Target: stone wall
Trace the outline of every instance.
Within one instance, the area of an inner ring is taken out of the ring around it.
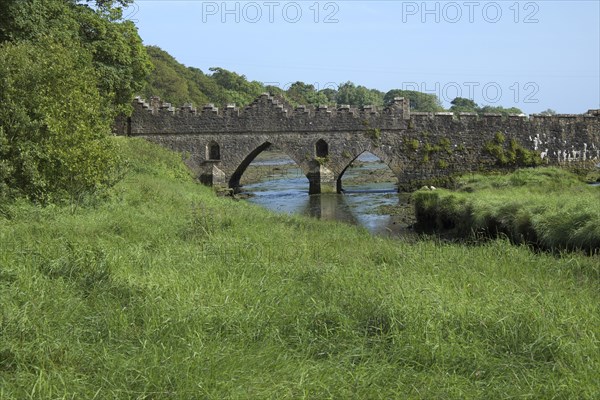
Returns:
[[[289,155],[300,167],[309,179],[311,193],[340,190],[342,175],[351,162],[363,152],[368,151],[382,159],[398,177],[400,189],[411,189],[428,179],[445,176],[459,172],[485,170],[502,167],[497,155],[489,151],[491,145],[509,150],[511,145],[539,153],[545,163],[551,165],[584,161],[600,161],[600,113],[597,109],[581,115],[531,116],[513,116],[440,113],[409,113],[408,101],[398,98],[387,108],[364,107],[359,109],[343,106],[335,108],[321,107],[292,107],[281,99],[264,94],[242,110],[231,104],[220,109],[210,104],[198,110],[188,105],[177,109],[155,97],[148,103],[138,98],[134,103],[134,111],[131,117],[118,119],[115,126],[116,134],[142,137],[182,153],[187,163],[205,183],[237,188],[241,176],[254,157],[271,144],[276,146]],[[326,142],[327,153],[325,157],[317,157],[317,144]],[[211,159],[211,149],[216,147],[218,159]]]

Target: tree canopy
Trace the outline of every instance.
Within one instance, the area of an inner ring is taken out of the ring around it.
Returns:
[[[520,114],[524,113],[518,108],[514,107],[509,108],[505,108],[501,106],[491,106],[487,105],[482,107],[478,106],[476,102],[471,99],[456,97],[451,103],[450,111],[455,112],[465,112],[481,114],[489,113],[506,115],[513,114]]]
[[[438,97],[434,94],[429,94],[415,91],[407,90],[394,89],[387,92],[384,97],[384,103],[387,105],[391,103],[395,97],[403,97],[409,100],[411,111],[424,112],[438,112],[444,110]]]
[[[121,20],[122,7],[130,0],[102,0],[81,2],[72,0],[4,0],[0,5],[0,145],[0,198],[23,196],[42,202],[58,200],[100,190],[114,182],[118,173],[118,157],[109,138],[112,123],[117,114],[130,111],[132,96],[141,89],[151,66],[144,47],[133,23]]]

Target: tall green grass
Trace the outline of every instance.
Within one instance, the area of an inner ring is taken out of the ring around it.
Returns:
[[[426,240],[413,244],[370,236],[364,229],[294,216],[275,215],[247,203],[218,198],[208,189],[192,182],[176,156],[141,141],[119,138],[119,144],[130,163],[130,171],[107,200],[93,204],[40,208],[23,203],[9,205],[0,221],[0,399],[87,399],[122,398],[145,399],[413,398],[562,398],[595,399],[600,393],[597,377],[600,369],[599,258],[569,254],[562,256],[539,254],[499,239],[474,248]]]
[[[431,226],[444,230],[451,230],[459,236],[494,236],[505,233],[513,242],[534,244],[545,249],[581,249],[591,253],[600,253],[600,187],[592,187],[578,180],[575,175],[559,168],[538,168],[536,169],[523,169],[507,175],[497,175],[489,176],[477,175],[467,176],[460,179],[456,190],[420,191],[414,194],[415,204],[418,222],[421,226]]]

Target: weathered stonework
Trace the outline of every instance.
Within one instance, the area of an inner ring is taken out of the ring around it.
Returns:
[[[186,106],[177,109],[157,98],[152,98],[149,104],[138,98],[134,101],[134,111],[131,117],[119,119],[114,126],[117,134],[142,137],[184,154],[184,159],[203,183],[236,189],[245,170],[257,155],[271,145],[278,147],[297,163],[309,180],[311,193],[341,190],[341,177],[352,162],[364,151],[371,152],[387,164],[398,178],[399,188],[409,190],[419,185],[423,180],[447,176],[454,173],[497,168],[497,160],[484,149],[500,133],[508,142],[513,139],[523,148],[538,152],[546,164],[553,165],[593,160],[600,161],[600,113],[597,109],[581,115],[529,116],[513,116],[440,113],[409,113],[408,101],[398,98],[387,108],[364,107],[360,109],[343,106],[338,108],[318,107],[293,107],[281,100],[264,93],[250,105],[241,110],[233,105],[220,109],[208,104],[199,110]]]

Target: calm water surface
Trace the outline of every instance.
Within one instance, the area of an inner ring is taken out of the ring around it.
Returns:
[[[263,152],[254,161],[249,168],[253,166],[272,166],[273,168],[261,182],[243,186],[242,193],[250,194],[249,201],[276,212],[292,214],[300,214],[327,220],[336,220],[365,227],[372,233],[387,236],[412,235],[412,231],[408,226],[411,222],[404,217],[382,214],[378,209],[382,206],[390,206],[406,204],[408,200],[408,194],[398,194],[395,183],[390,182],[358,184],[354,185],[344,184],[344,194],[308,195],[308,181],[300,169],[295,167],[293,161],[283,154],[276,152]],[[350,168],[345,172],[344,178],[365,174],[373,174],[383,173],[388,167],[371,154],[363,154],[358,158],[359,166]]]

